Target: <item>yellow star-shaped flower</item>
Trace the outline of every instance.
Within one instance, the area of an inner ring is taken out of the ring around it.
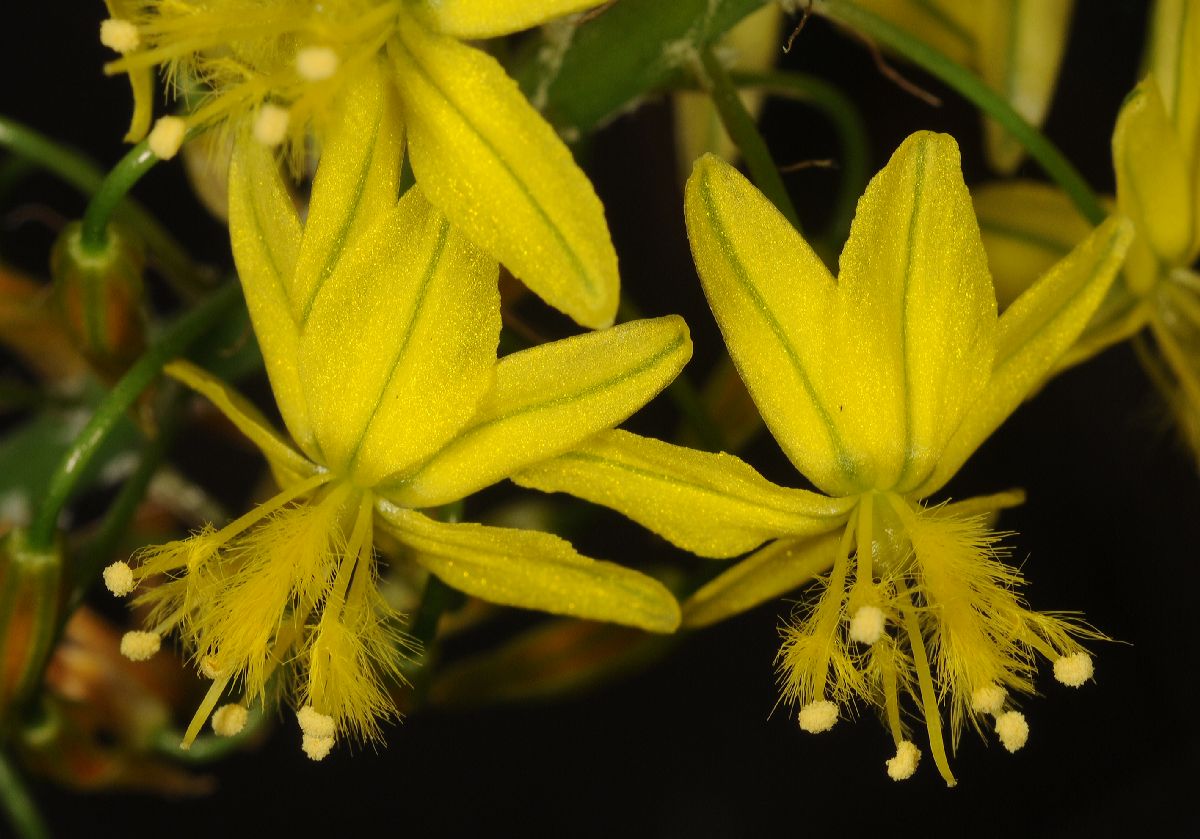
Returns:
[[[344,164],[361,171],[369,151],[393,155],[397,167],[406,153],[427,198],[478,246],[495,257],[542,298],[583,325],[597,329],[612,324],[618,303],[618,267],[599,199],[561,140],[529,103],[493,57],[459,40],[489,38],[516,32],[560,16],[599,5],[598,0],[231,0],[108,0],[113,17],[101,34],[106,44],[125,53],[105,70],[129,73],[135,92],[134,138],[139,139],[149,122],[150,72],[164,66],[169,79],[196,96],[196,107],[186,118],[164,117],[150,133],[150,148],[163,157],[174,153],[188,128],[205,129],[252,120],[256,139],[269,146],[288,141],[296,161],[303,156],[310,128],[320,135],[344,130],[335,117],[338,93],[367,74],[387,77],[398,103],[383,116],[398,128],[394,148],[370,143],[381,125],[355,124],[361,144],[347,149]]]
[[[496,358],[500,326],[496,262],[467,240],[415,185],[399,199],[395,130],[381,128],[366,170],[342,165],[362,148],[357,126],[378,124],[391,102],[390,88],[381,81],[349,90],[340,130],[330,135],[315,181],[307,223],[299,219],[270,149],[244,135],[236,145],[230,174],[230,225],[235,256],[254,328],[290,442],[225,384],[185,361],[169,364],[168,373],[207,397],[264,452],[283,491],[219,531],[209,527],[187,539],[148,550],[133,567],[119,562],[104,572],[109,589],[124,595],[151,578],[159,581],[138,598],[152,609],[146,630],[128,634],[122,647],[132,659],[152,656],[166,632],[178,631],[200,668],[214,682],[184,739],[188,744],[230,688],[241,686],[239,705],[273,696],[275,682],[292,685],[307,753],[320,759],[341,735],[376,736],[378,719],[392,709],[385,686],[397,674],[403,649],[399,620],[375,590],[374,530],[380,528],[408,549],[415,561],[452,587],[493,602],[670,633],[680,620],[678,603],[658,581],[623,567],[581,556],[565,541],[547,533],[443,522],[418,511],[454,502],[623,421],[673,379],[691,355],[688,328],[678,316],[641,320]],[[212,717],[217,733],[232,733],[246,716],[233,706]]]
[[[787,630],[779,659],[784,696],[800,705],[799,724],[812,732],[832,727],[841,706],[857,697],[885,708],[897,749],[888,772],[899,779],[915,770],[916,752],[900,715],[900,695],[910,693],[923,713],[935,762],[948,783],[954,783],[942,739],[939,704],[948,703],[955,738],[967,719],[980,726],[992,715],[998,736],[1009,749],[1019,748],[1027,732],[1023,716],[1006,706],[1006,691],[1031,692],[1035,652],[1053,660],[1060,681],[1078,685],[1089,679],[1091,660],[1072,637],[1089,631],[1055,616],[1028,611],[1018,595],[1020,573],[1003,562],[985,514],[1021,501],[1019,492],[927,508],[924,500],[939,492],[976,448],[1015,409],[1080,333],[1108,289],[1130,243],[1130,223],[1120,218],[1105,223],[998,318],[987,263],[952,137],[920,132],[905,141],[861,198],[837,279],[771,204],[729,165],[710,155],[699,161],[688,183],[685,207],[693,254],[709,301],[740,375],[776,439],[794,465],[825,494],[775,486],[733,455],[698,452],[619,431],[603,432],[567,454],[523,470],[515,480],[543,491],[565,491],[619,510],[687,550],[716,559],[754,552],[696,592],[684,605],[684,623],[697,627],[745,610],[825,573],[822,594]]]

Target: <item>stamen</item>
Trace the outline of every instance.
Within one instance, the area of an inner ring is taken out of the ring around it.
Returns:
[[[180,744],[180,748],[184,750],[189,749],[222,695],[230,679],[228,675],[213,682],[194,715],[188,727]]]
[[[1054,677],[1061,683],[1068,686],[1078,688],[1094,676],[1094,666],[1091,658],[1085,651],[1060,657],[1053,663]]]
[[[837,721],[838,715],[837,706],[829,700],[821,699],[804,705],[799,712],[798,719],[800,727],[808,733],[822,733],[831,729]]]
[[[248,717],[248,709],[242,704],[228,703],[218,708],[212,715],[211,724],[214,732],[218,735],[224,737],[231,737],[240,733],[245,727]]]
[[[290,118],[288,110],[275,104],[267,103],[260,110],[253,127],[253,135],[256,141],[265,146],[270,147],[278,146],[286,139]]]
[[[1011,710],[997,716],[995,730],[1003,746],[1010,752],[1016,752],[1024,746],[1029,736],[1029,726],[1023,714],[1017,711]]]
[[[972,695],[972,709],[979,713],[997,715],[1002,710],[1007,693],[1005,689],[997,683],[992,682],[975,690]]]
[[[151,130],[147,139],[149,150],[162,160],[169,160],[175,156],[181,146],[186,134],[187,126],[185,120],[179,117],[167,116],[158,119]]]
[[[297,719],[303,734],[317,738],[333,738],[335,734],[335,722],[331,716],[317,712],[313,706],[305,705],[297,713]]]
[[[103,45],[121,54],[125,54],[138,48],[140,44],[140,37],[137,27],[130,21],[117,18],[111,18],[103,21],[100,26],[100,40]]]
[[[904,740],[898,744],[896,755],[885,762],[889,777],[895,781],[907,780],[914,774],[919,762],[921,753],[918,747],[910,741]]]
[[[956,780],[951,772],[943,738],[936,691],[919,621],[913,609],[907,586],[902,577],[895,582],[905,605],[901,609],[917,673],[923,713],[935,764],[949,787],[956,786]]]
[[[199,663],[199,668],[202,675],[206,678],[211,680],[215,680],[219,678],[221,674],[221,670],[218,659],[215,655],[210,654],[202,657]]]
[[[305,754],[311,759],[315,761],[319,761],[325,758],[331,751],[335,740],[331,737],[316,737],[312,735],[306,734],[302,738],[302,748]]]
[[[296,70],[301,77],[309,81],[319,81],[330,78],[336,73],[340,63],[339,55],[331,48],[323,46],[310,46],[298,50],[296,57]]]
[[[127,631],[120,641],[120,653],[131,661],[144,661],[149,659],[157,653],[161,646],[161,637],[154,632],[138,631]]]
[[[112,594],[122,597],[133,591],[136,586],[133,572],[130,566],[124,561],[116,561],[103,570],[103,579],[106,586]]]
[[[863,644],[870,645],[874,644],[883,636],[885,627],[885,616],[882,610],[876,606],[868,605],[859,608],[852,617],[849,624],[849,635],[852,640]]]

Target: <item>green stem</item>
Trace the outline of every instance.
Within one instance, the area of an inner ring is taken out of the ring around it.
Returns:
[[[10,118],[0,116],[0,147],[8,148],[18,157],[32,162],[50,172],[88,197],[98,193],[110,179],[87,157]],[[165,276],[181,294],[194,300],[212,285],[198,271],[182,246],[152,214],[126,194],[131,183],[123,191],[108,197],[108,213],[137,232],[157,259]],[[108,219],[106,215],[100,233],[105,237]],[[126,160],[139,149],[140,145],[126,155]],[[101,222],[97,217],[92,224]]]
[[[81,244],[86,251],[93,254],[102,251],[107,247],[109,222],[115,210],[125,199],[131,189],[160,159],[150,150],[147,141],[143,140],[132,148],[109,172],[92,196],[83,217],[81,236]]]
[[[998,122],[1021,143],[1029,154],[1068,195],[1084,217],[1095,225],[1108,216],[1096,196],[1080,173],[1048,139],[1014,110],[1004,97],[989,87],[979,78],[925,43],[850,0],[821,0],[819,7],[821,12],[885,45],[948,85]]]
[[[720,426],[710,414],[702,396],[686,373],[681,372],[666,388],[667,394],[686,421],[691,425],[697,436],[701,446],[708,451],[724,451],[726,442]],[[619,317],[622,322],[642,319],[645,315],[626,297],[622,296],[619,307]]]
[[[183,352],[196,340],[218,324],[240,297],[238,283],[231,282],[175,322],[147,352],[134,364],[103,400],[58,467],[30,527],[28,543],[33,550],[48,550],[53,542],[60,513],[75,491],[77,483],[105,439],[126,411],[158,375],[163,365]]]
[[[108,510],[97,532],[76,558],[72,570],[72,595],[63,619],[67,618],[81,602],[91,584],[100,574],[102,569],[112,558],[165,455],[168,446],[173,439],[182,395],[176,390],[169,399],[167,407],[162,411],[158,433],[145,447],[134,473],[126,480],[117,497]]]
[[[5,753],[0,752],[0,800],[11,825],[20,839],[49,839],[50,831],[41,816],[31,795]]]
[[[758,189],[766,196],[797,230],[801,229],[797,215],[781,176],[759,131],[754,119],[747,110],[730,75],[710,47],[704,46],[699,52],[703,74],[701,84],[708,90],[726,131],[737,146]]]
[[[864,192],[869,178],[869,146],[865,122],[855,104],[838,88],[818,78],[801,73],[781,71],[754,73],[733,71],[730,76],[738,87],[753,87],[760,88],[771,94],[795,99],[816,108],[833,124],[841,146],[841,179],[829,226],[829,234],[839,247],[847,239],[859,196]]]

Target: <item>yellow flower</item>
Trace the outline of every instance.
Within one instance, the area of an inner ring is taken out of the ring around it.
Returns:
[[[1066,45],[1073,0],[978,0],[964,3],[953,0],[855,0],[855,2],[920,38],[956,62],[975,71],[992,88],[1003,95],[1018,113],[1032,124],[1040,126],[1047,115]],[[1024,158],[1024,147],[994,120],[984,118],[985,150],[992,167],[1003,173],[1012,174]]]
[[[1136,236],[1121,278],[1073,351],[1061,361],[1059,368],[1082,362],[1115,343],[1148,331],[1159,355],[1140,354],[1151,375],[1166,391],[1186,440],[1200,458],[1200,274],[1195,263],[1200,256],[1200,9],[1184,0],[1158,2],[1152,18],[1146,66],[1151,73],[1127,97],[1117,121],[1112,140],[1118,210],[1133,221]],[[1084,237],[1089,228],[1064,194],[1048,185],[1025,182],[988,185],[976,193],[976,206],[1002,304],[1013,298],[1046,266]]]
[[[684,606],[684,624],[700,627],[789,591],[824,572],[822,593],[785,632],[779,661],[784,697],[800,706],[799,724],[811,732],[832,727],[844,705],[858,698],[884,708],[898,752],[887,767],[895,779],[911,775],[918,754],[900,714],[901,695],[910,694],[923,714],[934,760],[948,783],[953,783],[941,732],[940,704],[948,705],[954,738],[967,720],[982,727],[990,715],[1002,743],[1015,750],[1028,732],[1022,716],[1006,706],[1006,691],[1032,692],[1035,652],[1053,661],[1058,679],[1078,686],[1090,677],[1091,660],[1072,637],[1090,631],[1060,616],[1031,612],[1019,597],[1020,573],[1006,563],[984,516],[1020,501],[1020,492],[926,507],[978,446],[1016,408],[1083,328],[1113,280],[1132,236],[1127,220],[1110,219],[1000,316],[953,138],[920,132],[906,139],[860,200],[836,282],[816,254],[766,199],[729,165],[710,155],[699,161],[688,184],[685,207],[692,249],[708,299],[740,375],[785,455],[826,495],[775,486],[732,455],[698,452],[619,431],[602,432],[575,450],[520,472],[517,483],[546,491],[565,491],[615,508],[684,548],[715,559],[755,551],[696,592]]]
[[[198,104],[186,118],[163,117],[149,136],[151,148],[163,158],[175,153],[187,127],[202,129],[251,121],[255,137],[267,146],[288,142],[295,162],[302,157],[310,127],[321,134],[338,129],[331,119],[339,92],[365,75],[380,73],[389,77],[398,97],[397,107],[385,116],[405,128],[410,164],[428,199],[481,248],[494,256],[539,295],[586,327],[598,328],[612,324],[618,301],[618,271],[601,204],[570,152],[491,56],[458,40],[488,38],[523,30],[546,20],[598,5],[598,0],[257,0],[152,0],[142,3],[109,0],[114,19],[106,22],[105,42],[125,53],[105,70],[129,73],[135,89],[135,122],[130,134],[140,139],[149,116],[149,73],[164,66],[169,82],[189,93],[199,88]],[[367,125],[354,163],[360,164],[376,126]],[[401,160],[405,148],[387,149]]]
[[[202,370],[183,361],[170,364],[167,372],[208,398],[263,451],[283,491],[232,523],[144,552],[135,568],[119,562],[104,573],[109,588],[123,595],[151,577],[160,581],[138,598],[151,609],[147,630],[130,633],[122,646],[131,659],[153,655],[165,633],[177,629],[200,670],[214,682],[184,738],[189,743],[226,693],[237,687],[241,698],[212,717],[217,733],[234,732],[245,717],[237,707],[271,698],[286,684],[291,692],[309,756],[323,758],[339,736],[373,737],[392,706],[386,687],[397,678],[404,647],[399,619],[375,589],[374,531],[380,527],[407,549],[413,560],[454,588],[493,602],[669,633],[680,622],[677,602],[659,582],[621,566],[589,559],[552,534],[438,521],[416,510],[454,502],[622,421],[672,380],[691,355],[687,326],[677,316],[637,321],[496,358],[500,326],[496,263],[463,236],[415,185],[398,200],[397,130],[381,126],[366,168],[345,165],[346,159],[363,154],[361,125],[378,125],[393,96],[383,81],[349,89],[338,131],[331,133],[316,176],[307,223],[301,224],[270,150],[243,134],[235,145],[230,178],[230,224],[236,262],[269,377],[291,441],[274,430],[244,399]]]

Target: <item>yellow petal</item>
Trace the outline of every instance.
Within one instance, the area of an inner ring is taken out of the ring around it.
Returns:
[[[982,3],[977,57],[981,78],[1002,95],[1022,117],[1035,126],[1040,126],[1044,120],[1054,91],[1067,40],[1067,33],[1074,0],[988,0]],[[986,150],[993,167],[1004,174],[1011,174],[1024,158],[1024,147],[993,119],[985,121]]]
[[[859,203],[849,238],[840,260],[839,293],[841,331],[831,361],[841,370],[841,377],[830,376],[831,390],[837,394],[838,423],[874,466],[874,487],[906,492],[926,479],[966,410],[985,387],[991,367],[996,325],[996,303],[970,198],[962,178],[957,145],[948,135],[919,132],[905,140],[884,169],[872,180]]]
[[[616,259],[599,199],[564,144],[530,105],[499,64],[485,53],[433,32],[402,15],[399,44],[393,52],[409,132],[410,158],[416,177],[431,200],[478,245],[501,262],[539,296],[586,327],[599,328],[613,323],[620,290]]]
[[[826,354],[831,351],[825,327],[832,316],[836,288],[832,277],[815,253],[767,199],[733,168],[711,154],[698,160],[686,187],[685,212],[693,256],[707,297],[735,365],[769,428],[789,458],[814,483],[829,494],[843,494],[855,488],[855,467],[835,418],[839,406],[823,393],[820,375]]]
[[[496,366],[495,383],[470,422],[445,448],[399,481],[382,487],[380,492],[401,505],[412,507],[431,507],[457,500],[508,476],[526,466],[563,453],[591,435],[617,425],[651,399],[677,375],[692,353],[687,325],[677,315],[650,320],[642,320],[536,347],[505,357]]]
[[[1153,75],[1159,86],[1166,111],[1182,144],[1182,150],[1195,178],[1200,178],[1200,9],[1194,0],[1156,0],[1152,14],[1148,41],[1147,72]],[[1197,239],[1200,239],[1200,219],[1198,219]],[[1193,183],[1200,189],[1200,179]]]
[[[841,534],[834,532],[807,539],[781,539],[773,542],[733,566],[695,592],[683,605],[683,625],[689,628],[698,628],[726,619],[786,593],[811,580],[829,568],[834,562]]]
[[[205,397],[243,434],[265,455],[283,486],[308,477],[317,472],[314,464],[300,454],[278,433],[255,407],[235,390],[208,372],[186,361],[175,361],[165,365],[164,372]]]
[[[842,525],[855,501],[829,498],[802,490],[783,488],[769,482],[743,461],[729,454],[702,452],[616,430],[600,433],[569,453],[519,472],[513,479],[516,483],[545,492],[564,492],[615,509],[684,549],[705,557],[723,558],[738,555],[779,536],[803,536],[825,532]]]
[[[948,57],[957,64],[971,66],[977,51],[977,32],[982,9],[980,3],[957,0],[855,0],[856,4],[864,7],[904,30],[916,36]]]
[[[232,249],[249,312],[279,409],[290,434],[310,458],[315,455],[312,429],[300,382],[297,361],[299,350],[299,332],[292,318],[289,291],[301,239],[300,223],[271,151],[244,134],[237,139],[230,165],[229,192],[229,223]]]
[[[424,197],[419,187],[412,187],[395,207],[376,216],[375,224],[349,248],[315,298],[300,349],[303,383],[317,437],[327,467],[348,470],[360,485],[369,486],[435,452],[467,422],[491,384],[500,327],[496,263],[469,243]]]
[[[307,221],[291,291],[294,320],[303,328],[309,318],[314,299],[323,284],[330,278],[343,256],[353,249],[353,243],[386,211],[396,203],[404,147],[403,124],[391,84],[373,62],[344,84],[324,144],[313,185]]]
[[[1018,488],[985,496],[978,496],[938,506],[926,508],[931,515],[938,515],[963,519],[984,516],[994,519],[1001,510],[1007,509],[1023,505],[1026,500],[1026,493]]]
[[[1187,169],[1178,137],[1164,107],[1158,86],[1151,76],[1139,84],[1123,104],[1112,139],[1114,167],[1116,172],[1118,209],[1135,222],[1139,237],[1148,243],[1159,260],[1169,265],[1181,265],[1190,248],[1194,227],[1193,217],[1195,200],[1191,190],[1194,183]]]
[[[383,523],[399,540],[415,550],[414,559],[450,586],[490,602],[594,620],[624,624],[658,632],[671,632],[679,625],[680,616],[677,601],[661,583],[645,575],[612,563],[594,560],[577,553],[568,542],[552,534],[468,524],[441,523],[381,500],[377,505]]]
[[[975,402],[950,441],[935,472],[914,494],[923,498],[937,491],[1042,380],[1063,354],[1071,347],[1100,305],[1120,267],[1134,233],[1129,220],[1115,216],[1104,223],[1009,307],[1001,318],[994,367],[986,392]]]
[[[601,5],[605,0],[439,0],[426,6],[430,25],[439,32],[456,38],[471,39],[491,38],[521,31],[563,16]]]
[[[1093,228],[1078,212],[1070,198],[1058,188],[1039,182],[1015,180],[986,184],[973,191],[974,205],[997,297],[1001,308],[1006,307],[1089,234]]]

